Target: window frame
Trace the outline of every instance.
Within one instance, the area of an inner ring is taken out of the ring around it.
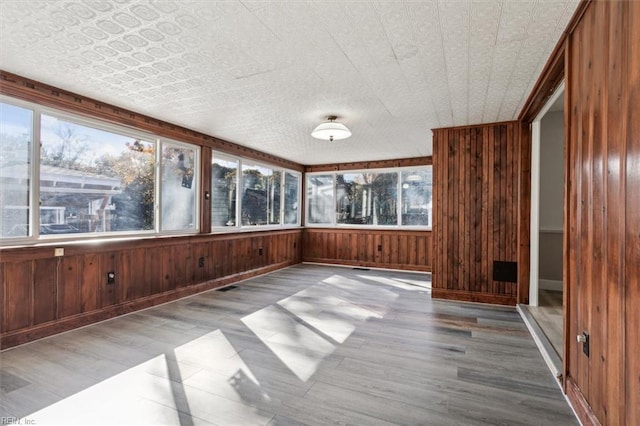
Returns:
[[[432,174],[432,210],[431,218],[433,215],[433,167],[430,163],[426,165],[385,168],[377,168],[329,171],[322,171],[305,173],[304,178],[304,201],[305,227],[312,228],[364,229],[391,230],[405,230],[432,231],[432,224],[427,226],[417,225],[402,225],[402,172],[412,170],[430,170]],[[397,175],[396,192],[396,204],[397,220],[395,225],[352,224],[338,223],[337,218],[337,175],[354,174],[360,173],[394,173]],[[308,198],[308,178],[315,175],[322,176],[331,176],[333,180],[332,197],[332,203],[333,207],[331,223],[313,223],[309,222],[309,209],[311,204]]]
[[[5,247],[64,242],[81,242],[105,240],[199,234],[202,226],[200,192],[202,170],[201,166],[202,150],[201,146],[158,135],[125,125],[109,122],[85,115],[39,104],[0,94],[0,102],[31,111],[33,115],[31,124],[32,138],[30,156],[31,168],[29,178],[29,234],[25,237],[2,237],[0,243],[0,247]],[[40,207],[41,153],[41,118],[43,114],[69,123],[144,141],[154,144],[154,229],[144,230],[75,233],[46,235],[40,233],[41,211]],[[194,169],[196,173],[193,180],[195,205],[194,229],[161,230],[162,198],[162,152],[165,144],[195,150]]]
[[[212,150],[212,164],[218,157],[227,161],[236,161],[238,164],[238,176],[236,180],[236,222],[234,226],[211,226],[211,233],[218,233],[250,232],[258,230],[271,230],[294,229],[302,227],[302,213],[300,208],[297,209],[297,224],[284,224],[285,206],[285,184],[286,172],[298,177],[297,189],[298,197],[298,205],[300,206],[303,200],[302,189],[303,184],[302,181],[304,176],[301,172],[265,162],[246,157],[229,154],[222,151]],[[243,167],[244,164],[270,169],[275,173],[279,173],[281,177],[280,182],[280,199],[279,224],[251,225],[242,225],[242,204],[244,180]],[[211,200],[214,198],[212,193]]]

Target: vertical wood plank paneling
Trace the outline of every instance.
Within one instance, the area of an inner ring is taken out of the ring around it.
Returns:
[[[9,263],[5,264],[4,272],[5,290],[6,293],[4,310],[6,310],[6,330],[9,331],[27,327],[32,324],[33,288],[33,265],[31,261],[18,263]]]
[[[444,238],[447,233],[447,222],[442,215],[438,216],[439,212],[444,211],[443,201],[444,199],[442,192],[445,186],[444,184],[440,185],[433,184],[433,190],[434,198],[432,232],[432,245],[434,253],[441,253],[433,258],[433,264],[432,279],[445,273],[444,268],[443,254],[439,251],[444,247],[446,247]],[[436,151],[433,149],[433,158],[434,162],[442,162],[446,160],[446,153],[442,153],[446,146],[443,141],[444,135],[444,131],[440,132],[433,132],[432,143],[433,147],[438,146],[442,148],[437,152],[441,155],[436,156]],[[447,182],[447,167],[432,167],[433,178],[433,182]],[[442,219],[437,221],[437,216]]]
[[[434,277],[434,296],[496,303],[515,304],[517,297],[517,286],[513,283],[492,281],[493,260],[519,262],[518,247],[519,229],[518,212],[519,194],[515,187],[519,180],[521,151],[518,146],[520,125],[516,122],[494,124],[434,130],[434,185],[435,201],[438,208],[434,210],[434,252],[443,254],[435,259],[437,265]]]
[[[174,271],[175,273],[174,263],[173,246],[167,246],[160,249],[159,256],[160,264],[159,266],[162,272],[162,277],[161,292],[165,292],[171,290],[175,287],[175,280]]]
[[[619,349],[619,343],[624,340],[623,322],[619,320],[620,312],[624,311],[622,278],[624,239],[624,225],[621,219],[624,215],[624,206],[619,203],[618,196],[622,193],[624,169],[620,169],[620,159],[624,154],[623,150],[624,142],[622,121],[606,123],[604,130],[604,141],[608,141],[603,162],[605,166],[604,181],[604,206],[606,210],[603,226],[606,234],[604,240],[604,254],[603,283],[606,293],[599,298],[604,312],[602,332],[608,344],[602,346],[600,356],[604,357],[603,370],[599,372],[600,378],[615,377],[624,377],[624,352]],[[609,49],[607,66],[604,84],[609,93],[603,117],[616,117],[624,114],[623,104],[625,97],[622,85],[623,77],[623,64],[626,59],[623,55],[623,49]],[[605,424],[621,424],[625,412],[624,381],[621,380],[609,387],[608,392],[602,392]],[[609,15],[607,43],[617,46],[622,46],[624,42],[620,37],[626,27],[621,10],[627,6],[621,2],[614,5]],[[605,382],[599,386],[607,386]]]
[[[383,246],[382,248],[382,236],[378,234],[374,234],[376,235],[371,235],[372,241],[373,256],[371,260],[372,260],[373,263],[379,264],[381,263]]]
[[[168,266],[168,271],[172,276],[169,282],[169,289],[172,290],[184,285],[186,274],[186,262],[190,259],[189,254],[189,249],[188,244],[184,245],[174,245],[168,248],[166,253],[170,253],[169,255],[171,259]]]
[[[531,206],[531,133],[529,123],[521,123],[517,131],[520,138],[516,152],[517,152],[519,168],[516,172],[518,179],[518,185],[517,189],[518,197],[518,218],[517,223],[518,229],[517,244],[516,242],[518,257],[518,280],[517,297],[519,303],[528,303],[530,285],[529,281],[530,267],[530,228],[531,218],[530,216]]]
[[[613,2],[595,1],[590,3],[568,40],[566,96],[568,128],[567,133],[565,215],[567,234],[565,238],[565,264],[567,331],[569,335],[565,342],[565,371],[567,387],[574,402],[587,408],[578,413],[585,424],[627,425],[640,423],[640,363],[638,355],[640,316],[638,307],[640,282],[640,164],[640,48],[640,4],[636,2]],[[590,358],[582,354],[582,345],[575,341],[575,335],[584,331],[590,334]]]
[[[210,270],[211,275],[210,278],[215,277],[224,276],[224,271],[222,265],[228,263],[222,261],[222,255],[227,251],[222,249],[226,248],[220,244],[224,243],[226,247],[226,242],[213,241],[209,243],[209,249],[210,261],[211,265]]]
[[[624,168],[627,176],[624,188],[626,213],[625,230],[625,282],[624,293],[626,300],[623,305],[626,314],[624,326],[625,356],[626,363],[623,377],[627,377],[625,403],[626,411],[625,420],[627,424],[640,424],[640,355],[638,357],[640,337],[640,174],[640,66],[640,2],[632,2],[614,6],[623,9],[619,12],[623,17],[622,29],[629,34],[626,40],[628,56],[624,59],[627,66],[628,91],[624,103],[628,118],[626,132],[626,164]]]
[[[117,273],[118,270],[117,265],[117,252],[107,252],[100,255],[101,272],[100,275],[100,287],[101,291],[100,298],[100,306],[103,308],[115,305],[117,302],[117,288],[119,285],[119,278],[116,274],[115,284],[108,284],[107,273],[112,271]],[[154,268],[159,271],[162,270],[158,267]]]
[[[167,240],[105,243],[101,245],[90,244],[80,248],[75,244],[66,245],[67,256],[51,258],[50,248],[3,249],[0,261],[0,300],[2,347],[15,345],[78,325],[84,325],[96,320],[108,318],[125,310],[149,306],[159,299],[167,300],[198,291],[193,289],[193,284],[204,284],[211,279],[220,278],[222,283],[233,282],[233,278],[223,279],[233,274],[255,274],[262,268],[269,271],[280,265],[291,264],[301,261],[302,230],[268,233],[232,234],[222,236],[199,236],[194,244],[190,239],[172,239],[169,245]],[[107,284],[107,272],[116,272],[115,284]],[[205,268],[197,267],[199,257],[205,257]],[[243,262],[232,260],[237,257],[244,257]],[[263,254],[259,255],[259,248],[263,248]]]
[[[460,216],[463,218],[461,230],[461,242],[462,248],[459,252],[462,260],[460,266],[460,276],[461,288],[466,291],[470,291],[469,279],[470,281],[470,269],[471,261],[470,250],[471,242],[470,237],[471,223],[471,217],[477,215],[468,205],[471,200],[471,187],[470,182],[472,178],[470,168],[470,159],[471,155],[470,146],[470,137],[471,131],[465,131],[461,141],[463,145],[461,160],[462,165],[461,169],[462,177],[460,181],[461,187],[460,192],[463,196],[459,203],[459,208]]]
[[[132,265],[129,276],[131,281],[130,287],[131,289],[130,296],[132,300],[151,295],[152,293],[152,277],[151,270],[158,267],[156,263],[146,260],[147,251],[143,249],[138,248],[129,251],[128,253],[130,265]]]
[[[478,162],[480,157],[478,150],[477,129],[473,129],[470,133],[470,182],[469,184],[470,200],[473,212],[481,212],[482,191],[481,186],[481,173]],[[470,268],[469,291],[477,291],[477,283],[481,281],[480,274],[482,258],[481,244],[469,244],[470,252]],[[471,227],[469,241],[481,241],[481,237],[479,234],[480,225],[482,214],[470,214]]]
[[[82,257],[82,273],[80,285],[81,301],[81,312],[89,312],[98,309],[100,306],[100,272],[101,268],[99,255],[94,253],[88,253]],[[52,274],[45,278],[55,285],[55,280],[50,279],[56,275]]]
[[[606,379],[604,375],[607,361],[605,357],[606,346],[609,342],[606,333],[606,305],[607,296],[605,284],[606,280],[603,258],[603,240],[606,230],[603,223],[604,195],[603,150],[604,146],[603,133],[603,82],[608,66],[607,60],[592,63],[591,101],[590,114],[592,118],[591,130],[590,181],[590,214],[591,220],[590,233],[593,237],[591,247],[591,258],[589,275],[592,279],[590,290],[591,296],[588,303],[591,307],[591,324],[589,329],[592,341],[597,343],[593,347],[589,362],[592,373],[590,377],[591,400],[596,402],[593,405],[595,415],[601,419],[607,419],[606,393],[598,391],[604,388]],[[593,58],[608,57],[605,47],[608,42],[608,6],[603,3],[599,3],[595,5],[593,40],[602,40],[602,42],[593,42]]]
[[[579,349],[574,339],[569,338],[579,334],[579,318],[581,314],[578,309],[580,297],[579,289],[576,284],[580,279],[577,260],[580,256],[579,237],[581,222],[579,205],[580,181],[580,168],[581,146],[577,141],[582,132],[582,114],[578,112],[578,107],[583,101],[577,76],[579,69],[579,61],[581,49],[580,43],[577,41],[582,30],[579,26],[568,41],[569,56],[567,62],[567,74],[570,79],[566,84],[566,90],[565,94],[568,98],[569,119],[565,121],[569,124],[569,138],[566,142],[567,157],[565,161],[566,179],[565,185],[568,191],[565,197],[565,226],[567,230],[565,239],[566,244],[563,250],[565,254],[563,261],[566,282],[564,286],[566,290],[568,299],[567,304],[569,316],[565,319],[568,324],[565,328],[568,332],[567,344],[564,348],[565,378],[565,390],[567,379],[575,381],[577,376]]]
[[[454,136],[455,130],[451,129],[447,134],[445,149],[449,152],[446,157],[448,174],[447,179],[447,187],[445,190],[445,200],[447,200],[447,205],[444,211],[447,213],[445,217],[448,223],[447,227],[450,232],[445,238],[447,239],[446,251],[441,252],[446,254],[446,259],[451,259],[451,261],[445,262],[445,269],[443,272],[446,276],[452,278],[445,281],[448,289],[454,290],[454,284],[457,280],[456,271],[455,267],[458,263],[456,256],[457,247],[456,243],[458,236],[458,231],[456,217],[453,213],[456,209],[454,202],[457,196],[455,185],[457,169],[455,162],[456,157]],[[435,163],[433,167],[438,167]]]
[[[327,252],[329,257],[331,258],[335,258],[337,254],[336,247],[336,238],[335,234],[331,233],[330,234],[326,234],[327,243]]]
[[[132,263],[131,256],[131,249],[118,253],[118,259],[116,272],[118,279],[118,284],[116,287],[116,303],[123,303],[132,299],[133,287],[134,284],[132,278],[133,268],[137,267]]]
[[[81,312],[80,281],[81,274],[80,267],[80,256],[65,256],[60,258],[60,262],[58,272],[58,318],[62,318],[76,314]]]
[[[207,281],[209,277],[208,271],[211,266],[209,247],[209,243],[197,243],[193,244],[192,248],[194,256],[192,264],[193,264],[192,275],[192,282],[197,283]],[[199,266],[199,261],[200,257],[204,259],[204,266]]]
[[[312,262],[344,264],[350,265],[422,271],[432,271],[432,231],[401,231],[366,229],[329,229],[309,228],[304,230],[304,247],[311,247],[302,255],[297,249],[294,254],[305,261]],[[324,248],[321,241],[333,241]]]
[[[481,234],[481,239],[478,240],[483,254],[482,265],[482,281],[475,286],[476,291],[483,293],[489,293],[489,288],[491,264],[489,259],[491,244],[489,231],[490,229],[489,219],[491,211],[492,202],[491,195],[492,169],[493,167],[490,155],[491,151],[490,149],[491,145],[488,140],[488,136],[489,128],[484,127],[477,130],[481,132],[479,136],[480,140],[479,142],[482,146],[482,161],[481,165],[482,175],[482,198],[483,198],[481,219],[482,223]]]
[[[511,144],[514,139],[513,126],[507,129],[505,125],[504,131],[505,133],[504,137],[507,142],[505,148],[506,181],[505,184],[505,230],[515,229],[516,224],[513,219],[513,213],[516,209],[517,204],[512,202],[508,202],[508,200],[517,200],[517,196],[513,193],[512,189],[513,183],[516,178],[514,174],[514,163],[513,150]],[[505,260],[518,262],[516,256],[517,251],[514,243],[515,239],[515,234],[509,234],[505,232]],[[515,296],[514,290],[517,286],[504,282],[505,294]]]
[[[593,135],[591,130],[593,125],[592,118],[590,114],[592,89],[591,85],[593,76],[592,65],[593,58],[591,53],[592,47],[593,33],[582,30],[586,35],[582,37],[579,45],[581,60],[580,86],[583,93],[584,101],[578,107],[582,125],[581,134],[578,140],[578,172],[580,176],[578,191],[578,200],[581,217],[579,231],[580,235],[579,242],[579,251],[582,258],[590,259],[593,236],[590,232],[592,216],[588,210],[592,207],[590,193],[592,180],[591,169],[592,158],[591,153]],[[578,275],[579,279],[577,293],[579,295],[577,312],[579,317],[577,334],[581,334],[583,330],[590,331],[591,313],[589,306],[591,299],[591,290],[592,278],[590,274],[590,262],[581,261],[579,265]],[[589,359],[578,352],[577,361],[578,368],[577,373],[577,383],[586,399],[591,402],[591,392],[589,371],[590,367]],[[593,27],[594,14],[590,13],[584,16],[590,21],[589,28]]]
[[[496,212],[496,204],[497,196],[495,192],[495,182],[496,178],[495,167],[495,154],[494,135],[495,131],[494,127],[485,127],[484,131],[488,148],[487,154],[488,158],[487,169],[488,167],[488,193],[487,230],[486,249],[488,277],[487,279],[486,292],[490,294],[495,294],[495,285],[492,279],[495,242],[496,222],[495,224]]]
[[[505,126],[497,126],[496,133],[496,139],[498,142],[497,153],[497,157],[499,164],[499,173],[498,184],[499,188],[498,223],[498,235],[497,239],[499,248],[496,255],[497,260],[508,261],[509,257],[507,254],[507,230],[506,213],[507,209],[506,190],[506,182],[507,178],[506,171],[506,152],[508,145],[506,138]],[[500,294],[507,294],[505,283],[501,281],[497,281],[497,292]]]
[[[381,238],[380,244],[382,245],[382,252],[381,257],[379,261],[382,264],[391,264],[391,252],[392,248],[391,243],[391,235],[387,234],[383,234]]]
[[[400,260],[399,249],[400,251],[399,244],[399,236],[397,235],[392,235],[391,237],[390,235],[391,243],[390,264],[397,264],[401,263]]]
[[[34,260],[34,282],[33,324],[35,325],[51,321],[56,319],[56,303],[57,305],[56,283],[55,279],[50,279],[56,276],[56,272],[58,263],[58,258],[46,258]]]
[[[8,320],[8,311],[7,313],[8,305],[6,287],[5,267],[5,263],[0,263],[0,331],[5,330],[9,330],[7,322]]]
[[[427,248],[427,241],[426,236],[422,235],[417,235],[414,237],[416,240],[416,244],[417,248],[416,253],[416,259],[415,264],[426,264],[427,262],[426,252]]]

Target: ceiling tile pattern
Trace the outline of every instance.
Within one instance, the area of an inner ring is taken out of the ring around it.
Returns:
[[[375,160],[431,155],[431,128],[508,120],[516,118],[548,57],[578,4],[578,0],[546,1],[481,0],[385,1],[318,1],[57,0],[1,0],[0,5],[0,65],[1,69],[304,164]],[[329,115],[335,115],[353,131],[353,137],[342,141],[326,142],[313,139],[309,132]]]

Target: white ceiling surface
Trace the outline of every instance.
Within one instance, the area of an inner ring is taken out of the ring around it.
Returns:
[[[17,74],[300,163],[312,164],[389,159],[431,155],[431,128],[511,120],[516,118],[551,52],[578,4],[578,0],[558,1],[180,1],[95,0],[74,1],[0,0],[0,68]],[[334,142],[319,141],[309,136],[312,129],[329,115],[335,115],[354,132],[352,138]]]

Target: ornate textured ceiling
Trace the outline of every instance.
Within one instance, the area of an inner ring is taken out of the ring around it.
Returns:
[[[1,0],[0,5],[0,68],[17,74],[304,164],[375,160],[431,155],[431,128],[515,119],[579,1],[450,1],[279,1],[63,0],[47,1]],[[311,130],[329,115],[335,115],[354,132],[352,138],[335,142],[318,141],[310,136]]]

